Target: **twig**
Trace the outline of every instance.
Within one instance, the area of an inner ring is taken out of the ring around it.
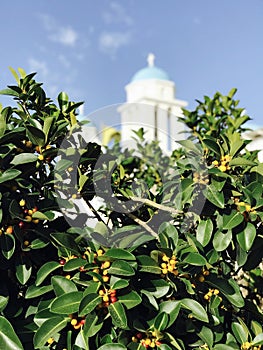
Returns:
[[[163,211],[170,212],[172,214],[183,214],[183,211],[178,210],[161,204],[159,204],[148,199],[146,199],[138,197],[130,197],[130,199],[136,202],[139,202],[155,208],[159,209]]]
[[[159,236],[158,235],[147,223],[138,218],[134,215],[130,213],[125,214],[141,226],[147,231],[154,237],[158,239]]]

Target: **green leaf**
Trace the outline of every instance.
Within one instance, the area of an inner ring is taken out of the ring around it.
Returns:
[[[116,280],[112,279],[112,282],[111,289],[121,289],[125,288],[129,285],[129,281],[122,279],[118,279]]]
[[[77,287],[76,286],[72,281],[62,276],[53,276],[51,280],[52,285],[54,289],[54,291],[57,297],[66,293],[75,292],[77,291]]]
[[[28,281],[31,276],[32,270],[32,266],[30,260],[26,259],[28,260],[22,261],[25,259],[20,259],[22,260],[20,264],[16,266],[16,276],[19,282],[23,285],[25,285],[27,281]]]
[[[251,248],[254,242],[256,235],[256,229],[254,225],[252,223],[248,222],[245,228],[242,232],[238,233],[236,237],[239,244],[244,251],[249,251]]]
[[[0,246],[4,257],[9,260],[13,255],[15,250],[15,239],[13,235],[11,234],[2,234],[0,237]]]
[[[206,220],[201,220],[201,222],[199,224],[197,229],[197,233],[196,237],[197,239],[201,244],[204,248],[210,241],[212,236],[213,230],[213,223],[211,219],[209,218]]]
[[[210,185],[204,193],[206,198],[213,204],[218,207],[222,209],[225,207],[225,201],[223,192],[219,192],[213,185]]]
[[[33,343],[34,343],[34,347],[35,349],[39,349],[44,346],[48,339],[55,336],[55,334],[59,332],[61,330],[66,327],[68,321],[66,318],[57,316],[57,317],[52,318],[45,321],[38,329],[34,336]]]
[[[167,313],[163,312],[160,312],[156,317],[154,321],[154,328],[158,330],[158,331],[162,331],[166,329],[167,326],[169,321],[169,317],[168,317]]]
[[[226,249],[229,245],[232,239],[232,231],[230,230],[228,230],[227,233],[224,233],[220,231],[217,231],[214,236],[213,241],[213,245],[216,251],[222,251]]]
[[[114,325],[120,328],[126,329],[127,327],[127,318],[124,307],[123,306],[121,303],[122,302],[116,301],[118,302],[112,303],[110,304],[108,309]]]
[[[92,312],[96,307],[98,305],[102,302],[102,297],[95,293],[92,293],[88,294],[82,299],[80,304],[79,307],[79,314],[80,316],[84,316]]]
[[[79,250],[78,246],[75,241],[73,237],[73,235],[66,233],[59,232],[57,233],[53,233],[50,235],[53,239],[55,241],[54,243],[65,248],[67,248],[71,250],[73,252],[79,254]]]
[[[257,335],[256,336],[253,340],[253,342],[252,340],[253,345],[263,345],[263,333],[261,333]]]
[[[39,287],[34,286],[36,285],[32,285],[30,286],[29,286],[26,292],[25,297],[27,299],[29,299],[33,298],[38,297],[49,292],[53,290],[52,286],[50,285]]]
[[[202,140],[202,141],[208,149],[212,150],[215,154],[219,156],[221,155],[221,151],[219,146],[212,138],[210,139],[206,138]]]
[[[248,333],[247,329],[244,328],[241,324],[237,322],[233,322],[231,325],[232,330],[236,338],[240,344],[245,343],[248,339]]]
[[[184,140],[180,141],[175,141],[178,143],[183,147],[187,149],[188,150],[189,150],[198,155],[201,155],[202,153],[202,147],[201,149],[200,145],[194,143],[193,141],[189,140]]]
[[[50,261],[41,266],[37,273],[36,282],[35,280],[35,285],[38,286],[45,280],[47,276],[51,274],[51,272],[55,271],[57,269],[62,266],[57,262],[53,261]]]
[[[184,262],[195,266],[202,266],[206,265],[207,261],[206,260],[200,253],[195,253],[191,252],[184,258]]]
[[[8,303],[9,299],[9,297],[7,296],[0,295],[0,312],[2,312],[4,310]]]
[[[119,350],[128,349],[125,346],[119,343],[108,343],[110,344],[105,344],[99,348],[97,349],[100,350]]]
[[[132,268],[128,262],[120,260],[121,261],[115,260],[117,261],[114,261],[108,270],[109,274],[117,275],[122,276],[133,276],[135,273],[134,269]]]
[[[32,218],[35,219],[39,219],[44,221],[45,220],[50,221],[54,220],[55,216],[55,214],[51,211],[47,211],[43,213],[39,211],[37,211],[33,213]]]
[[[192,299],[186,298],[185,298],[181,300],[181,306],[191,311],[192,311],[192,313],[193,317],[201,321],[209,323],[207,322],[209,322],[207,314],[205,310],[201,304],[196,301]]]
[[[152,279],[147,283],[147,287],[144,288],[144,290],[146,290],[152,294],[155,298],[161,298],[167,294],[168,294],[170,287],[169,283],[167,282],[163,279]]]
[[[63,270],[67,272],[72,271],[73,271],[80,268],[80,267],[85,265],[88,262],[84,259],[80,258],[75,258],[67,261],[65,265],[63,266]]]
[[[237,226],[241,223],[242,223],[244,219],[243,215],[239,212],[235,210],[233,210],[230,215],[223,214],[223,229],[226,230],[230,230]]]
[[[137,258],[139,264],[138,268],[140,272],[146,272],[156,274],[161,274],[161,269],[157,262],[150,257],[146,255],[138,255]]]
[[[14,179],[20,175],[21,173],[21,171],[16,169],[9,169],[7,170],[1,174],[0,172],[0,184]]]
[[[136,259],[134,255],[128,251],[123,249],[116,248],[112,248],[107,251],[106,252],[104,255],[105,258],[118,259],[126,260],[131,261],[135,260]]]
[[[57,99],[58,99],[59,106],[62,112],[65,112],[67,110],[69,103],[68,96],[66,92],[60,92]]]
[[[17,155],[13,158],[13,159],[11,163],[12,164],[16,166],[16,165],[25,164],[29,163],[36,162],[38,158],[37,155],[30,153],[22,153]]]
[[[11,324],[5,317],[1,316],[0,317],[0,349],[7,350],[23,350],[23,347]]]
[[[44,120],[43,131],[45,135],[45,143],[47,143],[48,142],[49,134],[50,129],[52,125],[55,120],[56,119],[52,116],[50,117],[46,117]]]
[[[131,291],[131,292],[124,295],[122,295],[118,296],[118,300],[128,309],[130,309],[140,304],[142,300],[139,294],[135,291]]]
[[[239,308],[244,306],[244,300],[240,292],[240,289],[236,282],[232,279],[224,279],[214,274],[210,274],[206,279],[207,283],[208,283],[221,292],[234,306],[239,307]]]
[[[181,306],[181,301],[177,300],[179,301],[171,300],[173,301],[166,301],[161,303],[160,306],[160,312],[162,312],[166,313],[169,317],[169,323],[167,324],[167,328],[168,328],[172,325],[173,325],[178,316]]]
[[[78,291],[73,291],[75,292],[70,292],[59,296],[51,303],[50,308],[51,312],[53,312],[59,314],[66,314],[66,315],[77,312],[79,308],[79,306],[83,296],[83,293]]]
[[[231,166],[253,166],[257,165],[257,163],[248,159],[242,157],[238,157],[233,159],[229,162],[230,167]]]
[[[36,127],[29,125],[26,126],[27,134],[27,135],[29,139],[34,145],[43,146],[45,145],[45,135],[43,131]]]
[[[0,94],[5,95],[13,96],[18,97],[19,95],[20,94],[15,91],[9,88],[4,89],[0,90]]]
[[[209,328],[205,326],[203,326],[201,330],[198,334],[199,338],[200,337],[211,349],[213,345],[214,334],[213,336],[213,331]]]
[[[98,317],[94,311],[94,313],[90,313],[86,318],[85,323],[83,330],[83,336],[87,338],[91,337],[97,334],[102,327],[103,326],[103,322],[101,320],[99,324],[97,324],[98,320]]]

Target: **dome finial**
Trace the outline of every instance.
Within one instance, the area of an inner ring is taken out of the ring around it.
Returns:
[[[148,65],[149,67],[153,67],[154,66],[155,56],[153,53],[149,53],[147,59]]]

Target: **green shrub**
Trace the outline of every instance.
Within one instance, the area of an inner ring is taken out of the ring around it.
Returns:
[[[182,120],[189,128],[190,135],[171,156],[163,155],[157,143],[148,144],[141,129],[134,133],[138,140],[137,150],[122,150],[117,142],[111,149],[102,150],[100,146],[85,139],[82,132],[84,126],[77,119],[77,108],[82,104],[69,101],[66,93],[59,93],[57,105],[47,97],[41,85],[34,80],[35,74],[26,75],[23,70],[19,70],[20,76],[12,70],[18,84],[0,92],[12,96],[17,105],[1,108],[0,121],[0,245],[1,249],[0,322],[0,348],[5,350],[30,349],[104,350],[109,349],[216,349],[259,349],[263,343],[262,285],[262,249],[263,189],[262,185],[263,167],[257,160],[257,153],[246,150],[247,141],[242,139],[243,125],[249,118],[233,99],[234,89],[226,97],[218,93],[211,99],[206,97],[193,112],[185,111]],[[96,227],[89,227],[88,213],[78,205],[81,200],[97,219]],[[92,201],[99,193],[104,199],[102,206],[96,209]]]

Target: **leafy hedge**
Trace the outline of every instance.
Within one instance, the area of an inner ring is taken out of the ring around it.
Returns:
[[[0,245],[1,249],[0,322],[0,348],[5,350],[56,349],[78,350],[137,349],[212,349],[217,350],[240,349],[260,349],[263,342],[262,285],[262,236],[263,202],[262,193],[263,165],[258,162],[257,153],[246,150],[247,141],[242,139],[243,125],[249,118],[234,99],[234,89],[226,96],[216,93],[213,98],[205,97],[193,112],[185,111],[182,120],[189,128],[190,135],[170,157],[163,155],[157,143],[148,144],[141,129],[134,134],[138,141],[137,150],[122,150],[117,142],[111,149],[102,149],[99,145],[85,140],[82,123],[77,121],[77,108],[82,104],[69,101],[66,93],[59,93],[57,105],[47,97],[41,85],[34,80],[35,73],[27,75],[20,68],[18,73],[12,70],[18,85],[10,86],[0,93],[12,96],[17,105],[1,108],[0,121]],[[89,227],[90,211],[98,221],[95,227]],[[100,208],[93,205],[98,194],[104,199]]]

